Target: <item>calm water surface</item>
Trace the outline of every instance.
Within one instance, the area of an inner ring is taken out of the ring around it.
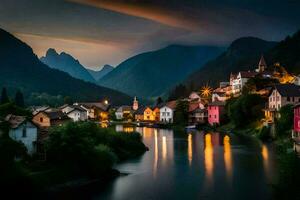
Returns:
[[[215,199],[250,200],[271,199],[271,184],[274,183],[276,171],[274,154],[271,147],[260,143],[254,139],[244,138],[238,137],[230,134],[208,133],[195,131],[182,134],[175,133],[171,130],[167,130],[151,128],[135,128],[142,135],[144,143],[151,149],[140,158],[117,165],[116,168],[122,172],[130,174],[116,179],[103,189],[93,195],[93,199],[122,200],[163,200],[167,199],[171,200],[178,199]],[[122,126],[117,126],[116,130],[123,130]],[[132,128],[124,128],[127,131],[132,131]]]

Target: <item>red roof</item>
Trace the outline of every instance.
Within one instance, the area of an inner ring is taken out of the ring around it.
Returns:
[[[190,104],[189,102],[189,112],[193,112],[195,110],[199,108],[199,103],[198,102],[196,103],[191,102]]]
[[[255,77],[258,73],[257,72],[249,71],[241,71],[240,73],[242,78],[251,78]]]
[[[175,101],[177,100],[172,100],[174,101],[167,102],[167,104],[166,105],[170,108],[174,110],[175,110],[177,102]]]

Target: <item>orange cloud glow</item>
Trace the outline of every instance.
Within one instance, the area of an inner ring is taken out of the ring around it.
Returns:
[[[174,27],[181,28],[189,30],[193,30],[197,28],[197,22],[190,19],[186,20],[186,16],[180,16],[177,12],[166,9],[163,9],[157,6],[140,4],[134,3],[125,3],[124,1],[116,0],[67,0],[69,1],[81,4],[87,5],[117,12],[124,14],[142,18],[150,20],[166,25]]]
[[[132,54],[127,46],[123,44],[111,42],[102,42],[95,40],[91,40],[83,38],[75,38],[69,39],[57,37],[36,35],[32,34],[16,33],[15,35],[23,41],[24,41],[32,47],[35,53],[40,57],[45,55],[46,51],[50,48],[55,48],[59,52],[63,51],[70,54],[81,62],[85,66],[92,67],[100,67],[103,63],[107,64],[116,65],[118,64]]]

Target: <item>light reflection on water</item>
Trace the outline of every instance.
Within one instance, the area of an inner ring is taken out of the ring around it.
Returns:
[[[113,181],[104,191],[100,191],[94,195],[95,199],[131,200],[156,199],[229,199],[257,200],[270,198],[270,185],[274,176],[275,170],[272,152],[266,144],[262,146],[251,143],[245,143],[236,136],[228,134],[193,132],[179,134],[169,130],[158,129],[143,127],[138,127],[134,130],[141,133],[144,143],[149,147],[149,151],[139,158],[117,165],[116,168],[122,172],[129,172],[129,176],[123,176]],[[117,129],[123,131],[119,126]]]

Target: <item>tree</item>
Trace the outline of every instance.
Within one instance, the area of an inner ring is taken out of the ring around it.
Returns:
[[[263,98],[259,95],[255,94],[246,94],[248,95],[243,95],[239,97],[228,102],[226,106],[229,119],[237,127],[244,127],[252,122],[258,121],[258,120],[262,119],[263,115],[263,114],[262,110],[264,106],[264,102]]]
[[[184,126],[187,125],[188,121],[188,113],[189,105],[187,101],[184,101],[178,100],[176,106],[174,119],[174,123],[180,125]]]
[[[73,103],[73,101],[71,97],[70,96],[66,96],[64,99],[64,103],[68,105],[72,105]]]
[[[24,100],[22,92],[18,90],[16,93],[15,98],[15,104],[20,107],[24,107],[25,103],[24,105]]]
[[[277,118],[275,123],[276,127],[276,132],[278,136],[283,136],[287,134],[289,134],[289,132],[292,128],[293,124],[293,116],[294,118],[293,106],[291,105],[286,105],[282,107],[281,107],[279,111],[280,118],[279,116],[278,120]]]
[[[171,91],[168,99],[169,101],[174,100],[180,99],[185,97],[187,96],[189,92],[185,85],[181,84],[178,85]]]
[[[161,105],[159,104],[163,103],[163,99],[160,97],[158,97],[156,101],[156,106]]]
[[[6,88],[3,88],[1,94],[0,104],[4,104],[9,102],[9,99]]]

